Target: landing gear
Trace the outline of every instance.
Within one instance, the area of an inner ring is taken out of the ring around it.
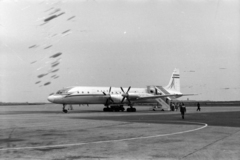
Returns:
[[[65,104],[63,104],[63,112],[66,113],[69,111],[65,109]]]
[[[127,112],[136,112],[136,108],[127,108]]]
[[[127,108],[127,112],[136,112],[136,108],[133,108],[131,105],[130,108]]]
[[[120,105],[120,111],[124,112],[125,110],[126,109],[122,106],[124,105]]]
[[[107,112],[111,112],[112,111],[111,108],[107,107],[102,109],[104,110],[102,111]]]
[[[119,106],[113,105],[115,106],[109,106],[111,107],[107,106],[104,108],[103,109],[104,112],[117,112],[121,111],[124,112],[125,111],[125,107],[124,109],[123,105],[117,105]],[[127,108],[127,112],[136,112],[136,108],[133,108],[131,105],[130,108]]]
[[[123,111],[121,112],[125,111],[125,107],[124,109],[123,105],[119,105],[121,106],[111,106],[111,108],[114,109],[112,110],[116,112]]]
[[[107,106],[104,108],[103,109],[104,112],[117,112],[122,111],[122,112],[126,109],[122,106],[124,105],[119,105],[121,106],[111,106],[109,107]]]

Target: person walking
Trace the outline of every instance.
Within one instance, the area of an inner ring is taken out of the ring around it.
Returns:
[[[200,103],[198,101],[197,106],[197,111],[200,111],[201,110],[200,106]]]
[[[174,111],[173,107],[173,103],[171,101],[170,104],[170,110],[173,111]]]
[[[176,111],[178,111],[179,103],[176,103],[175,108]]]
[[[172,103],[172,106],[174,112],[175,110],[175,103]]]
[[[182,117],[183,120],[184,118],[184,117],[186,110],[186,106],[185,108],[184,104],[183,102],[180,106],[180,110]]]

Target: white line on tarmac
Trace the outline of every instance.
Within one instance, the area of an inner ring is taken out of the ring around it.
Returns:
[[[100,141],[91,142],[79,143],[66,144],[52,145],[44,146],[28,147],[24,147],[8,148],[4,148],[0,149],[0,151],[15,150],[33,149],[51,148],[64,147],[78,146],[90,144],[98,144],[103,143],[116,142],[127,141],[141,139],[153,138],[167,136],[175,135],[180,134],[192,132],[199,130],[200,130],[207,127],[209,125],[205,123],[194,122],[184,121],[186,123],[205,125],[201,127],[195,129],[189,130],[178,132],[170,133],[166,134],[162,134],[150,136],[146,136],[130,138],[114,140],[110,140]],[[171,122],[184,122],[182,121],[168,121]]]

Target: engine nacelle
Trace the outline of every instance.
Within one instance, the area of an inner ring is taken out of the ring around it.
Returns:
[[[116,103],[120,103],[122,101],[123,97],[122,95],[111,95],[112,100]]]
[[[147,92],[151,94],[156,94],[156,90],[154,86],[147,86]]]
[[[130,99],[135,99],[140,97],[141,96],[137,93],[130,93],[128,94]]]

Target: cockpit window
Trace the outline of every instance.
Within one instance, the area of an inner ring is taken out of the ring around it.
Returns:
[[[55,93],[57,94],[62,94],[62,91],[60,90]]]
[[[71,88],[72,89],[72,87],[70,88],[65,88],[56,92],[56,94],[63,95],[69,94],[68,93],[68,92]]]

